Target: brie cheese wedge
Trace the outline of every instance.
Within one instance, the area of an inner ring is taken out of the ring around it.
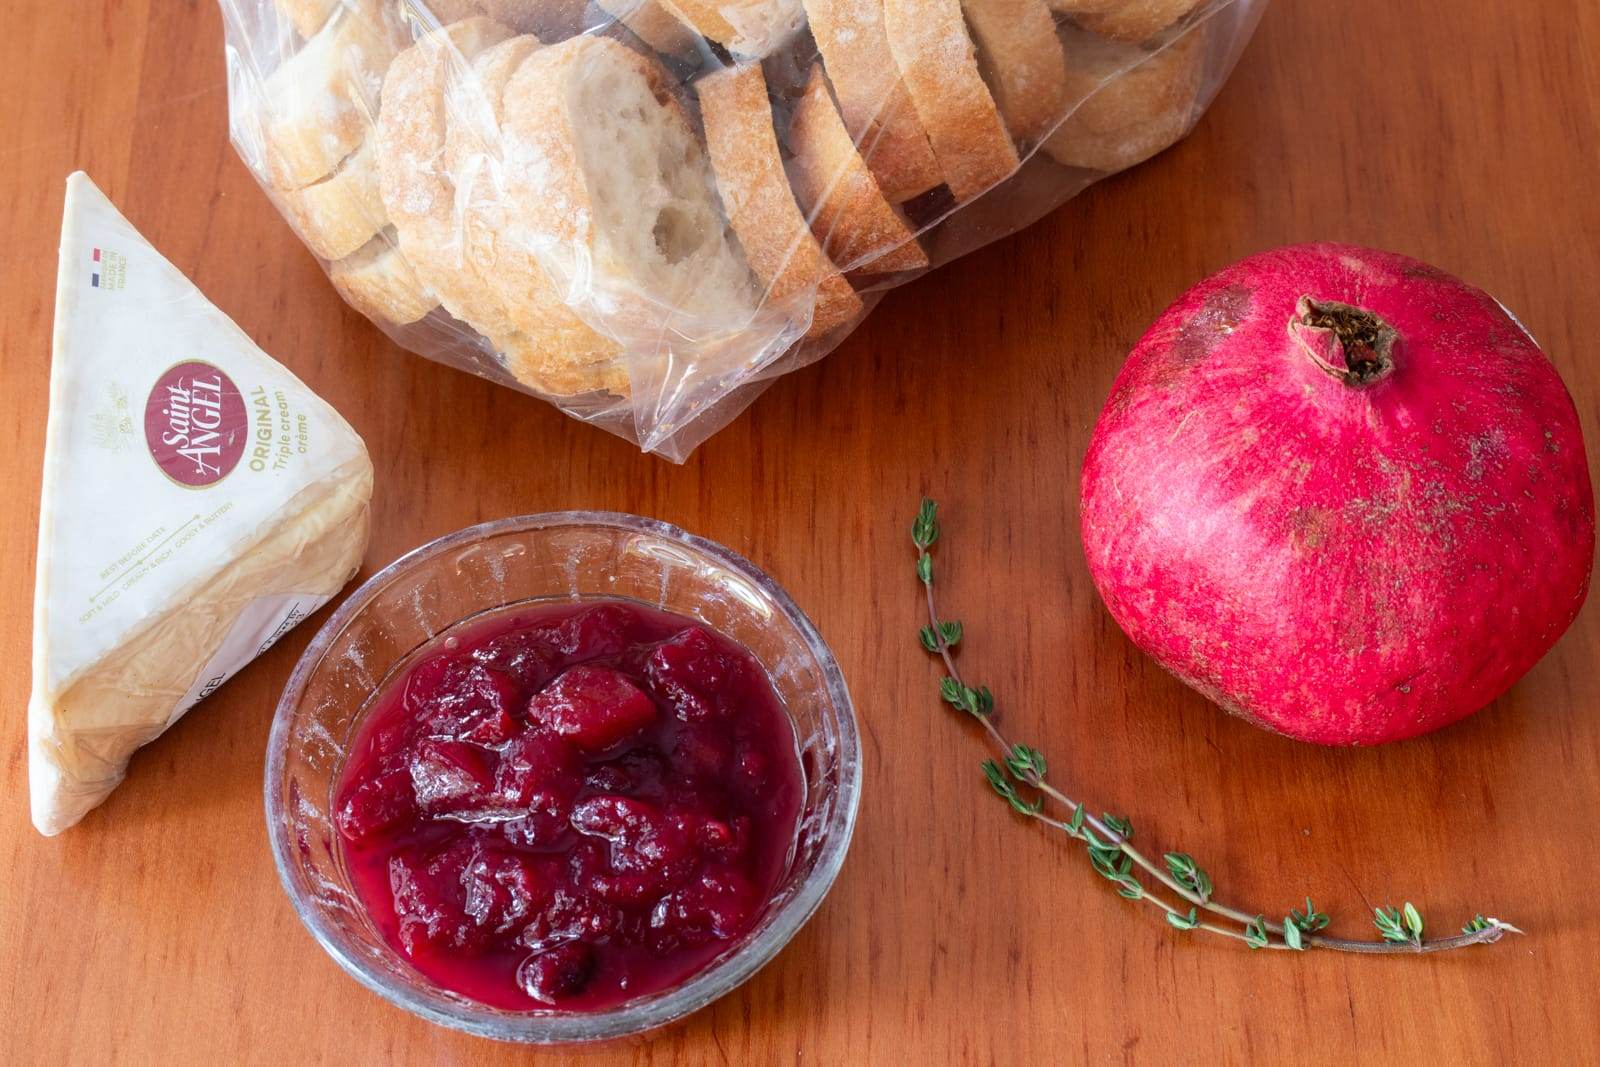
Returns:
[[[130,756],[338,591],[357,570],[368,542],[372,468],[363,442],[334,410],[261,350],[137,232],[84,174],[69,177],[61,243],[34,607],[33,686],[28,715],[31,818],[40,832],[53,835],[77,822],[122,780]]]

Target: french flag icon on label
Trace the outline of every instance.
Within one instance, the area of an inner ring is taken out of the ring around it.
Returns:
[[[98,288],[100,285],[100,280],[101,276],[99,270],[95,269],[91,276],[91,286]],[[97,265],[101,263],[102,255],[100,248],[96,247],[92,249],[92,261]]]

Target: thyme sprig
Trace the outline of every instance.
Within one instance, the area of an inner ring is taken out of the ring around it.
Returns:
[[[1212,877],[1186,852],[1163,852],[1159,864],[1131,843],[1135,832],[1129,819],[1105,811],[1098,816],[1047,780],[1047,761],[1038,749],[1009,741],[996,723],[995,700],[987,686],[969,686],[956,666],[954,651],[965,635],[960,621],[940,619],[935,598],[932,551],[940,532],[935,502],[924,499],[912,528],[917,577],[925,589],[928,623],[918,631],[923,649],[940,659],[946,673],[940,684],[941,700],[979,722],[999,752],[999,758],[983,761],[982,770],[990,788],[1016,812],[1084,844],[1094,872],[1114,885],[1119,896],[1158,908],[1169,925],[1179,931],[1199,930],[1240,941],[1253,950],[1304,951],[1313,948],[1368,954],[1434,952],[1496,942],[1507,932],[1522,933],[1515,925],[1478,914],[1455,935],[1425,938],[1422,914],[1411,902],[1373,909],[1379,940],[1340,939],[1323,933],[1332,921],[1307,898],[1304,910],[1292,907],[1280,922],[1218,902]]]

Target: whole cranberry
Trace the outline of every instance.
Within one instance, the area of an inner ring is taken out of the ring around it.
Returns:
[[[525,691],[536,690],[543,687],[558,671],[562,656],[556,646],[558,641],[556,633],[530,629],[514,631],[494,638],[475,649],[471,655],[475,661],[507,674]]]
[[[593,948],[583,942],[570,942],[531,956],[520,965],[517,976],[521,988],[532,998],[546,1004],[555,1004],[579,994],[586,988],[594,973],[595,963]]]

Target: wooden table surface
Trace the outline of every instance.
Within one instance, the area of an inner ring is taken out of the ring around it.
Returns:
[[[369,444],[376,467],[375,530],[363,574],[436,535],[492,517],[570,507],[627,510],[670,520],[746,553],[786,585],[832,643],[855,694],[865,741],[865,790],[856,842],[834,892],[792,944],[744,988],[650,1042],[595,1054],[584,1062],[740,1063],[1365,1062],[1600,1062],[1600,902],[1594,887],[1600,792],[1600,608],[1592,604],[1549,657],[1484,715],[1430,737],[1373,751],[1331,751],[1285,742],[1227,717],[1135,652],[1109,619],[1088,580],[1077,534],[1077,473],[1091,427],[1125,352],[1162,307],[1195,279],[1255,249],[1317,237],[1378,245],[1424,257],[1497,293],[1542,341],[1572,390],[1600,470],[1600,354],[1586,331],[1600,303],[1600,198],[1595,197],[1600,6],[1552,0],[1276,0],[1227,89],[1191,139],[1152,163],[1098,186],[1033,227],[893,294],[829,360],[783,380],[680,468],[516,394],[403,353],[342,304],[227,145],[220,15],[211,0],[11,0],[0,83],[0,365],[3,576],[0,675],[8,711],[0,770],[0,1063],[556,1062],[424,1024],[362,989],[317,948],[290,908],[271,866],[261,810],[262,757],[276,696],[323,615],[294,632],[135,759],[126,784],[77,828],[47,841],[28,825],[24,731],[35,532],[63,177],[84,167],[142,231],[248,332],[346,415]],[[983,788],[981,736],[938,704],[936,671],[917,646],[918,604],[906,524],[924,492],[945,505],[944,596],[967,621],[966,668],[993,685],[1011,731],[1043,748],[1062,782],[1133,818],[1143,838],[1202,857],[1228,895],[1281,913],[1309,893],[1353,936],[1369,934],[1370,905],[1411,898],[1441,927],[1481,910],[1520,923],[1528,937],[1426,960],[1262,953],[1174,932],[1108,890],[1075,847],[1031,830]]]

